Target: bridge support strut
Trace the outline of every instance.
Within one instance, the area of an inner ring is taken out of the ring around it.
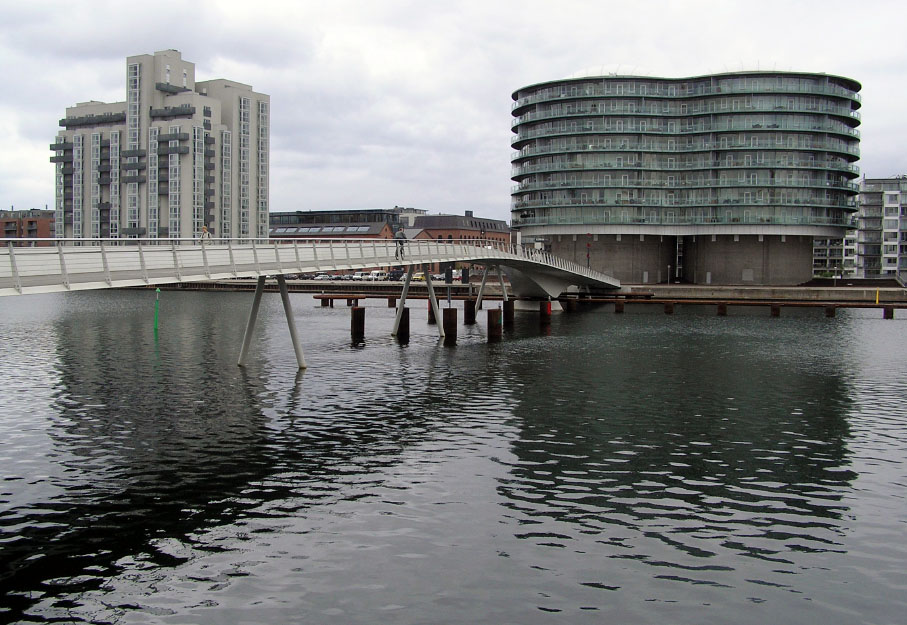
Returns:
[[[258,277],[253,302],[244,336],[240,354],[237,365],[244,367],[254,331],[266,278],[263,274]],[[302,349],[299,343],[285,278],[283,275],[278,275],[277,279],[291,338],[295,352],[299,369],[306,369],[306,365]]]

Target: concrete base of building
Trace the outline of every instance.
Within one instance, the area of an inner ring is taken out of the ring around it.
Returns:
[[[584,236],[570,237],[572,236],[553,237],[550,248],[553,254],[602,272],[623,282],[646,284],[664,282],[668,281],[669,267],[672,276],[676,267],[676,236],[654,235],[603,234],[594,237]]]
[[[683,276],[685,281],[695,284],[736,285],[795,285],[804,283],[812,279],[813,240],[807,236],[734,235],[683,237]]]
[[[678,237],[667,235],[600,234],[595,236],[554,236],[550,243],[550,251],[554,254],[632,284],[656,284],[681,279],[686,283],[709,285],[795,285],[805,283],[812,278],[813,237],[802,235],[785,236],[748,234],[683,236],[682,254],[678,257]]]

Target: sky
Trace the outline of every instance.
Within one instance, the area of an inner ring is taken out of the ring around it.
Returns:
[[[0,63],[4,85],[0,93],[0,207],[19,209],[53,207],[53,168],[50,148],[66,108],[84,100],[125,101],[125,57],[168,49],[180,49],[183,59],[195,63],[196,81],[227,77],[271,96],[271,211],[412,207],[442,214],[473,210],[479,216],[510,221],[511,94],[522,86],[579,75],[619,73],[677,77],[753,69],[822,72],[858,79],[862,88],[861,171],[870,178],[907,174],[904,107],[907,100],[907,39],[900,34],[907,7],[902,1],[775,0],[749,1],[473,0],[300,0],[289,2],[262,0],[156,0],[152,2],[29,0],[0,2]]]

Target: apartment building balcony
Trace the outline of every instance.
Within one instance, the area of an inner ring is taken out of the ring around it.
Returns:
[[[141,175],[135,174],[137,175],[131,175],[123,176],[121,180],[124,183],[146,183],[146,175]]]
[[[74,160],[72,154],[65,154],[63,155],[59,155],[51,156],[48,160],[52,163],[70,163]]]
[[[188,154],[190,150],[189,146],[177,146],[159,145],[157,149],[157,155],[182,154]]]
[[[169,83],[157,82],[154,87],[159,91],[170,94],[177,94],[189,91],[191,90],[187,87],[184,87],[173,85]]]
[[[173,133],[163,133],[158,136],[158,142],[179,141],[186,141],[190,139],[190,134],[186,132],[177,132]]]
[[[150,111],[150,117],[153,119],[167,119],[179,117],[190,117],[194,115],[197,109],[193,106],[187,104],[173,107],[153,108]]]
[[[66,150],[71,150],[74,148],[74,144],[72,142],[63,141],[50,144],[50,149],[55,151]]]
[[[112,124],[125,123],[126,119],[126,111],[119,113],[105,113],[97,115],[90,115],[64,118],[59,120],[59,126],[67,128],[85,126],[108,125]]]
[[[144,157],[148,154],[145,149],[127,149],[120,151],[120,156],[124,158],[137,157]]]

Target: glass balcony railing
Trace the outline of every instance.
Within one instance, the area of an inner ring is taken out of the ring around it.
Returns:
[[[760,181],[754,182],[734,180],[669,181],[652,179],[644,179],[624,182],[612,180],[608,182],[584,181],[561,182],[557,181],[535,181],[525,182],[511,187],[511,194],[541,191],[578,189],[623,188],[644,188],[672,190],[711,188],[777,189],[823,189],[847,191],[856,194],[859,190],[859,184],[847,182],[800,182]]]
[[[699,98],[742,94],[751,96],[788,94],[793,95],[823,95],[847,98],[857,103],[861,103],[862,99],[859,93],[838,85],[766,85],[750,86],[698,85],[694,83],[684,83],[683,79],[671,80],[666,79],[662,82],[636,82],[639,87],[630,92],[628,83],[623,89],[619,88],[618,83],[601,77],[598,82],[587,81],[574,86],[569,83],[541,90],[518,99],[512,105],[512,110],[516,110],[525,106],[542,102],[595,98],[661,98],[689,100]],[[646,87],[645,92],[640,89],[644,83]]]
[[[648,125],[644,128],[636,124],[619,127],[613,123],[609,125],[601,122],[586,122],[574,125],[570,122],[555,128],[543,128],[523,129],[510,141],[531,139],[540,136],[547,136],[553,134],[587,134],[591,132],[606,135],[613,134],[685,136],[717,132],[764,131],[815,132],[838,134],[856,138],[860,138],[860,131],[843,124],[794,123],[790,122],[776,123],[745,122],[697,124],[693,126],[681,125],[673,129],[665,125]]]
[[[694,118],[698,121],[704,116],[747,115],[763,119],[755,123],[775,123],[787,117],[810,115],[819,118],[828,115],[832,115],[857,120],[861,118],[859,112],[846,107],[834,106],[796,106],[750,105],[737,109],[721,108],[713,106],[666,112],[656,109],[645,110],[643,106],[609,106],[592,104],[587,106],[525,112],[511,120],[511,128],[522,124],[553,119],[565,119],[591,117],[627,117],[651,120],[663,120],[678,123]]]
[[[804,169],[832,170],[846,172],[855,176],[859,175],[860,168],[850,163],[832,162],[822,162],[814,160],[786,159],[782,160],[766,159],[756,161],[741,159],[730,162],[724,161],[689,160],[683,157],[672,166],[666,162],[651,163],[629,166],[635,169],[666,170],[687,171],[705,169]],[[513,165],[513,177],[539,171],[546,171],[575,168],[576,162],[551,162],[547,163],[526,163]],[[555,154],[585,154],[596,150],[568,150],[513,153],[512,161]],[[594,168],[617,167],[616,162],[601,160],[586,164]]]
[[[853,202],[820,199],[800,200],[795,199],[779,200],[761,200],[754,198],[747,200],[743,198],[679,200],[661,199],[627,199],[566,198],[562,199],[537,199],[530,200],[516,199],[512,201],[511,211],[519,211],[541,209],[549,214],[554,210],[578,210],[597,209],[601,207],[624,207],[642,210],[669,208],[690,208],[711,211],[732,211],[739,207],[753,207],[754,211],[766,207],[791,209],[795,211],[818,209],[838,209],[849,212],[855,211],[857,206]],[[849,216],[847,221],[852,221]]]
[[[552,137],[571,137],[595,135],[620,135],[622,142],[616,147],[604,148],[605,151],[648,152],[664,152],[685,153],[718,150],[749,150],[796,151],[817,150],[847,154],[859,157],[859,142],[831,141],[821,141],[803,134],[808,140],[802,142],[798,140],[794,146],[787,143],[780,145],[767,139],[760,140],[751,136],[749,140],[741,141],[734,136],[724,140],[699,142],[692,146],[661,147],[651,144],[628,140],[624,143],[622,138],[635,133],[624,131],[580,130],[572,131],[546,129],[522,133],[511,138],[511,146],[518,150],[518,145],[537,138]]]
[[[721,214],[682,214],[678,212],[662,211],[646,215],[633,214],[629,211],[611,210],[599,210],[596,212],[586,211],[569,214],[554,214],[535,216],[513,216],[511,224],[513,228],[536,226],[601,225],[627,225],[640,226],[644,225],[673,226],[727,225],[734,226],[750,225],[761,226],[771,225],[790,226],[831,226],[843,228],[855,228],[847,217],[836,217],[773,215],[762,216],[742,210],[728,211]]]

